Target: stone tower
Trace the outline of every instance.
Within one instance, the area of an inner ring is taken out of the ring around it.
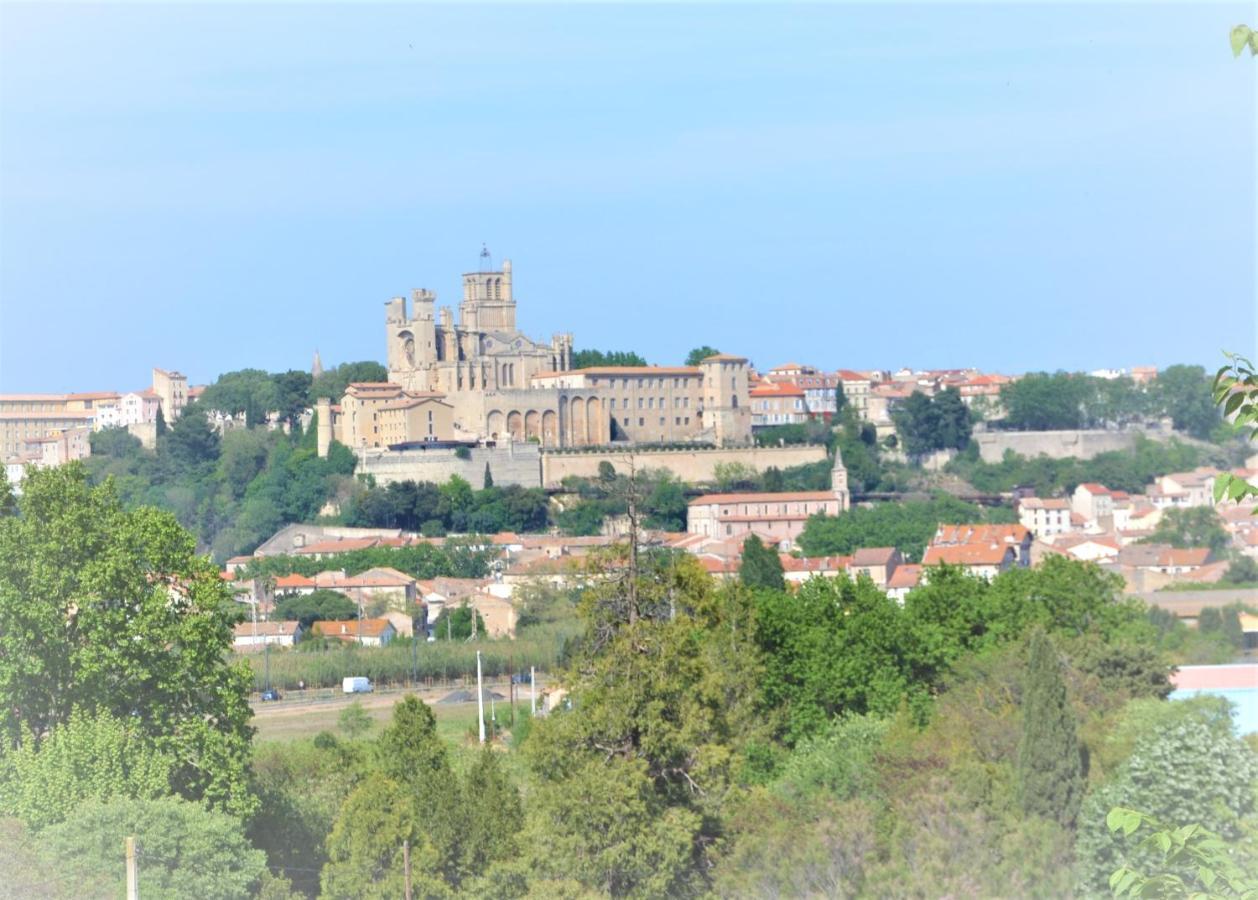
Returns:
[[[512,291],[512,266],[510,260],[504,260],[500,271],[481,271],[463,274],[463,297],[460,307],[459,323],[461,328],[473,331],[514,331],[516,327],[516,307]]]
[[[405,297],[395,297],[386,302],[386,329],[387,365],[390,379],[399,383],[406,389],[426,391],[436,389],[434,366],[438,358],[435,306],[436,296],[432,290],[417,289],[412,292],[410,316]]]
[[[842,459],[840,451],[836,444],[834,462],[831,472],[831,490],[837,498],[841,512],[850,510],[850,493],[848,483],[848,474]]]
[[[717,446],[747,444],[751,439],[748,359],[726,354],[718,354],[700,361],[700,367],[703,378],[702,398],[703,402],[703,428],[712,433]]]

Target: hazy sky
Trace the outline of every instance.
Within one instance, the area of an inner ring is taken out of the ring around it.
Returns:
[[[1255,349],[1255,61],[1231,57],[1226,34],[1254,5],[1069,5],[783,6],[434,5],[0,6],[0,391],[134,389],[146,385],[151,365],[180,369],[200,383],[234,368],[307,368],[317,347],[325,363],[384,357],[383,302],[416,286],[437,289],[439,302],[457,303],[460,273],[475,268],[481,244],[514,261],[520,327],[537,338],[572,330],[578,347],[635,349],[655,363],[675,363],[699,343],[746,355],[763,368],[792,359],[829,368],[977,366],[1002,371],[1219,361],[1219,349]]]

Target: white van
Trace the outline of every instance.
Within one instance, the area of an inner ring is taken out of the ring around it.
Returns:
[[[343,693],[347,694],[369,692],[374,690],[368,677],[347,677],[343,679]]]

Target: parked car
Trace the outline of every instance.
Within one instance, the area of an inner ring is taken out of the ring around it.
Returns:
[[[261,692],[261,701],[278,701],[282,699],[282,696],[279,691],[273,688],[269,688]]]
[[[512,676],[512,683],[517,684],[531,684],[531,673],[517,673]]]
[[[342,689],[345,694],[372,692],[373,687],[368,677],[345,677],[343,681]]]

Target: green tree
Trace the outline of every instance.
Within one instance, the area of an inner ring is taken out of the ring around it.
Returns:
[[[66,723],[56,726],[38,743],[28,734],[18,747],[0,756],[0,814],[17,817],[36,830],[65,820],[79,803],[88,799],[108,800],[113,798],[152,799],[168,795],[174,760],[154,747],[136,727],[105,712],[94,716],[75,710]]]
[[[320,870],[326,862],[326,841],[344,800],[366,773],[367,756],[357,744],[337,741],[331,734],[325,733],[314,741],[302,740],[263,743],[255,746],[251,769],[252,788],[259,797],[259,810],[249,823],[249,836],[253,844],[266,852],[271,867],[290,879],[296,888],[308,896],[318,896]]]
[[[1175,428],[1198,438],[1207,439],[1220,420],[1220,416],[1211,397],[1211,382],[1205,370],[1199,366],[1174,365],[1160,372],[1153,386],[1160,405],[1165,414],[1171,418]]]
[[[341,364],[333,368],[325,370],[319,377],[313,380],[308,394],[312,399],[329,398],[335,403],[340,401],[350,383],[361,382],[383,382],[388,380],[388,371],[382,364],[372,361],[362,361]]]
[[[689,352],[684,363],[687,366],[698,366],[705,359],[709,357],[719,355],[720,351],[708,345],[704,345],[693,349]]]
[[[139,455],[143,450],[140,440],[134,436],[123,426],[102,429],[91,434],[89,440],[93,456],[107,456],[119,458],[130,458]]]
[[[784,712],[783,737],[789,745],[823,730],[830,718],[842,712],[892,714],[906,697],[915,705],[924,701],[930,689],[926,682],[913,680],[913,642],[903,610],[867,579],[853,580],[842,578],[808,580],[793,594],[765,592],[759,596],[755,618],[756,637],[765,661],[762,683],[766,705]]]
[[[123,837],[131,835],[136,839],[140,895],[177,900],[231,900],[249,895],[267,868],[265,855],[248,844],[241,822],[234,817],[176,797],[154,799],[89,800],[80,805],[66,821],[43,830],[39,840],[56,860],[55,870],[72,879],[112,884],[112,895],[121,895],[125,879],[122,863]]]
[[[487,490],[494,486],[493,477],[488,460],[485,465],[484,471],[482,488]]]
[[[655,790],[643,761],[614,758],[605,763],[590,759],[571,772],[562,785],[541,791],[530,800],[530,824],[525,837],[533,870],[546,879],[570,878],[606,897],[668,897],[693,895],[697,879],[694,848],[702,830],[701,816],[689,809],[667,806]]]
[[[516,856],[520,846],[520,836],[524,826],[524,814],[519,792],[508,776],[500,759],[502,753],[487,747],[479,752],[464,778],[459,803],[455,810],[461,823],[459,830],[459,852],[458,868],[461,878],[466,879],[486,871],[496,862],[508,860]]]
[[[645,359],[635,352],[627,351],[609,351],[587,350],[576,350],[572,356],[572,369],[579,369],[597,367],[643,367],[648,365]]]
[[[1220,516],[1210,506],[1166,510],[1152,533],[1140,541],[1144,543],[1167,543],[1176,548],[1207,547],[1214,553],[1220,553],[1229,545],[1231,539]]]
[[[310,395],[313,379],[310,373],[297,370],[291,370],[271,376],[274,387],[275,401],[273,409],[278,414],[280,421],[287,423],[291,432],[298,428],[301,415],[312,406],[312,399]]]
[[[1004,422],[1007,427],[1020,430],[1057,430],[1081,428],[1084,424],[1083,409],[1095,394],[1095,380],[1083,375],[1060,372],[1054,374],[1030,373],[1015,381],[1001,387],[1001,402],[1006,411]]]
[[[437,864],[437,854],[428,841],[414,803],[404,786],[380,773],[372,773],[348,796],[327,839],[327,861],[321,875],[322,896],[329,898],[395,900],[404,894],[404,842],[410,841],[412,882],[418,897],[444,897],[450,893],[433,873]]]
[[[650,489],[642,505],[646,516],[645,523],[648,528],[670,531],[684,531],[686,527],[688,506],[683,484],[668,472],[663,472],[653,480]]]
[[[1187,713],[1168,727],[1155,729],[1138,740],[1133,752],[1114,778],[1089,794],[1081,809],[1077,850],[1083,889],[1102,892],[1108,890],[1110,874],[1125,860],[1134,867],[1151,868],[1161,860],[1153,851],[1124,850],[1122,838],[1107,829],[1107,813],[1115,807],[1138,809],[1159,820],[1196,823],[1234,845],[1254,824],[1255,794],[1253,787],[1258,781],[1258,755],[1235,734],[1227,706],[1210,697],[1175,702]],[[1234,846],[1238,863],[1252,867],[1255,862],[1249,851]]]
[[[299,621],[304,629],[309,629],[314,621],[333,621],[357,618],[358,608],[354,601],[345,595],[328,589],[319,589],[307,594],[295,594],[281,597],[276,603],[274,614],[276,618],[287,621]]]
[[[233,624],[241,617],[213,564],[196,554],[194,540],[167,514],[150,508],[124,509],[110,483],[90,488],[80,464],[30,473],[24,485],[19,516],[0,519],[0,730],[11,745],[25,744],[24,734],[38,736],[69,720],[76,707],[90,714],[108,713],[131,723],[161,751],[178,761],[170,779],[177,792],[245,813],[252,805],[245,782],[251,713],[246,699],[252,680],[246,664],[229,662]]]
[[[1055,821],[1067,828],[1073,826],[1084,791],[1084,772],[1074,713],[1069,704],[1061,664],[1056,650],[1045,633],[1037,630],[1031,637],[1029,666],[1022,704],[1022,733],[1015,772],[1017,801],[1025,814]]]
[[[753,534],[744,541],[739,572],[740,582],[750,588],[762,588],[780,591],[785,590],[784,572],[781,560],[776,552],[765,545],[757,535]]]
[[[205,408],[198,403],[189,403],[183,410],[179,418],[159,444],[162,453],[178,471],[198,472],[217,461],[220,450],[220,438],[211,426],[205,414]]]
[[[1177,827],[1165,825],[1154,818],[1133,810],[1116,807],[1107,814],[1106,823],[1112,834],[1129,837],[1144,828],[1149,832],[1137,846],[1137,851],[1158,860],[1148,874],[1124,865],[1110,874],[1109,885],[1115,897],[1147,897],[1238,898],[1258,897],[1258,878],[1238,865],[1224,842],[1200,825],[1193,824]]]
[[[352,740],[361,737],[371,728],[372,720],[360,701],[355,700],[343,709],[338,717],[338,728]]]

